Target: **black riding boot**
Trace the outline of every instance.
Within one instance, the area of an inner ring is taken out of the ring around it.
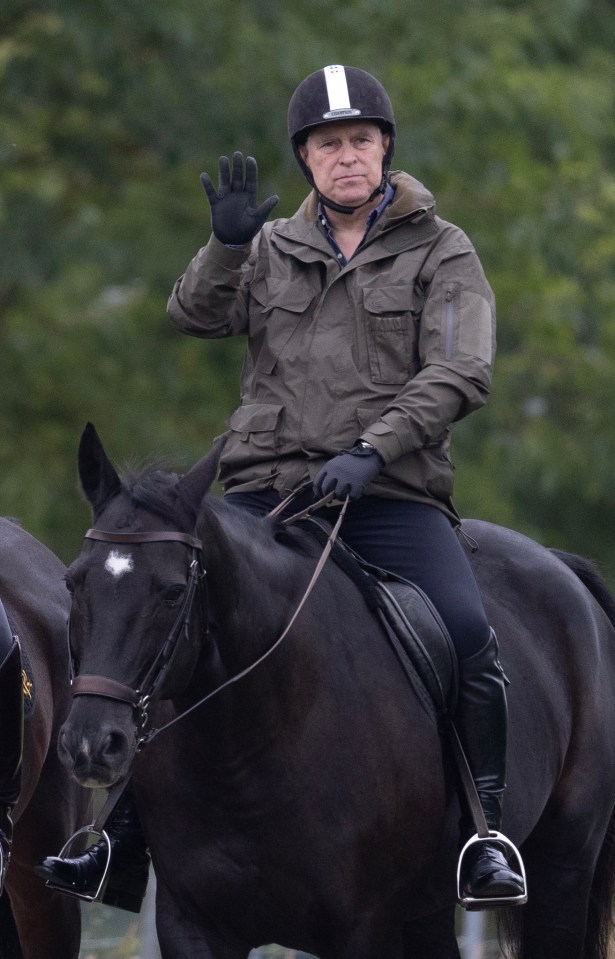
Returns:
[[[505,785],[507,719],[505,680],[498,658],[498,644],[493,630],[487,644],[477,653],[459,663],[459,696],[455,722],[476,786],[480,802],[490,831],[500,831],[502,818],[502,802]],[[524,878],[508,865],[505,845],[494,840],[472,844],[465,853],[462,868],[462,888],[465,896],[480,899],[502,899],[522,896],[525,890]],[[464,832],[468,831],[464,821],[462,828]]]
[[[105,829],[109,838],[110,858],[108,877],[102,890],[102,903],[138,913],[141,908],[148,882],[150,858],[131,790],[127,788],[113,811]],[[48,857],[34,869],[36,874],[47,881],[55,889],[79,896],[94,897],[102,881],[109,855],[109,848],[105,840],[101,839],[87,849],[83,855],[73,858]]]
[[[23,700],[21,654],[19,641],[11,637],[12,643],[8,654],[0,665],[0,833],[0,894],[2,890],[11,850],[13,833],[11,813],[20,795],[23,740]],[[4,611],[2,610],[2,629],[5,623]]]

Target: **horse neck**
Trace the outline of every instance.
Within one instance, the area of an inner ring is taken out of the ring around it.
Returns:
[[[248,514],[244,517],[236,515],[220,504],[207,504],[200,518],[199,527],[208,579],[208,600],[217,637],[220,660],[231,673],[244,668],[264,653],[284,631],[309,579],[310,572],[303,558],[290,554],[282,558],[263,521]]]
[[[259,521],[247,515],[245,528],[241,519],[216,507],[206,509],[198,525],[198,533],[203,543],[203,557],[206,570],[210,632],[186,695],[175,705],[185,709],[211,690],[221,689],[194,717],[197,738],[210,760],[216,755],[223,770],[228,758],[233,769],[238,756],[258,754],[289,736],[289,713],[307,713],[297,704],[312,698],[314,688],[326,689],[326,653],[319,652],[316,634],[306,629],[305,623],[292,629],[278,644],[302,597],[313,570],[312,560],[282,550],[282,554]],[[312,682],[306,685],[306,675],[310,675]],[[323,680],[315,682],[320,672]]]

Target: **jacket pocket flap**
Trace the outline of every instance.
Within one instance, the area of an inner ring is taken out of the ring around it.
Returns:
[[[261,306],[264,311],[268,312],[276,307],[292,313],[304,313],[315,296],[315,291],[306,288],[300,284],[290,282],[274,277],[263,277],[259,282],[255,282],[251,285],[250,294]]]
[[[401,286],[370,288],[364,289],[364,303],[365,307],[370,313],[379,314],[390,314],[409,313],[411,306],[411,296],[407,285]]]
[[[230,428],[235,432],[246,433],[274,431],[277,425],[278,419],[283,407],[279,405],[265,404],[248,404],[237,409],[230,418],[229,423]]]

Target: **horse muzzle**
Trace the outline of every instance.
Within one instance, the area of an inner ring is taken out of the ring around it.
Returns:
[[[79,707],[77,703],[60,731],[58,743],[58,752],[60,760],[80,785],[89,788],[108,788],[129,773],[136,750],[136,741],[134,728],[129,710],[125,722],[101,715],[85,717],[84,712],[93,713],[94,702],[90,702]]]

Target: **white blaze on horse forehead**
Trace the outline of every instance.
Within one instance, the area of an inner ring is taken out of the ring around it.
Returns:
[[[107,557],[104,568],[108,572],[116,579],[120,578],[124,575],[130,573],[134,568],[133,558],[130,554],[122,553],[117,550],[112,549]]]

